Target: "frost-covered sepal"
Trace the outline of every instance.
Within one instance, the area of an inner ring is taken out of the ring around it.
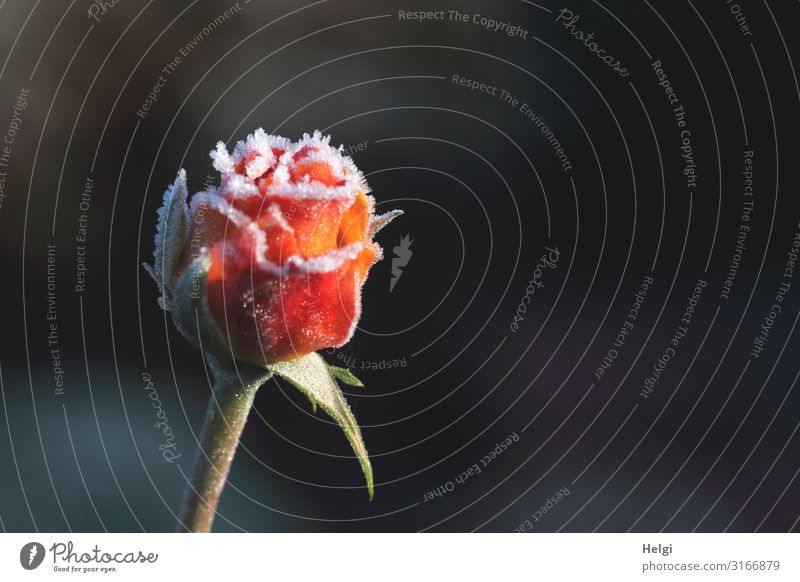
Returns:
[[[338,380],[348,385],[360,388],[364,387],[363,382],[356,377],[350,370],[349,368],[342,368],[328,365],[328,367],[332,375]]]
[[[383,228],[396,218],[403,214],[403,210],[393,210],[383,214],[371,217],[368,224],[368,235],[371,239]]]
[[[172,318],[175,325],[184,337],[201,350],[223,359],[232,359],[232,349],[224,339],[209,311],[206,292],[208,273],[211,262],[207,254],[203,253],[199,256],[184,270],[175,283],[173,297],[170,307]]]
[[[292,360],[270,364],[267,369],[287,380],[304,393],[314,405],[318,404],[341,426],[360,462],[366,481],[369,496],[371,500],[374,493],[374,484],[372,468],[360,429],[334,377],[334,373],[325,361],[318,353],[313,352],[302,357]],[[357,380],[352,374],[347,380]]]
[[[186,172],[182,169],[178,174],[174,183],[168,187],[163,196],[163,203],[157,212],[159,218],[155,238],[154,261],[152,266],[145,264],[145,268],[154,279],[161,293],[160,303],[164,309],[169,309],[174,289],[173,275],[182,257],[187,240],[190,221],[189,214]]]

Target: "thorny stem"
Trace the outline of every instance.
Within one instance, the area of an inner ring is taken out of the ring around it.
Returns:
[[[209,363],[214,375],[214,386],[197,452],[185,494],[177,526],[178,532],[210,532],[216,509],[257,390],[272,375],[269,371],[244,364],[222,363],[210,357]]]

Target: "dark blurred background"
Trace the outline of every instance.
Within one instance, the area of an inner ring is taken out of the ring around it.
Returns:
[[[179,335],[156,304],[157,290],[140,265],[151,258],[157,207],[179,168],[186,168],[193,192],[213,173],[208,153],[220,139],[232,146],[257,127],[295,139],[317,128],[350,149],[382,209],[401,208],[406,214],[378,235],[386,253],[365,284],[364,317],[352,342],[324,355],[331,364],[351,366],[367,388],[346,390],[371,454],[377,487],[369,503],[359,468],[340,429],[287,384],[271,381],[260,390],[219,509],[215,531],[786,531],[799,528],[800,458],[797,324],[800,280],[785,276],[800,217],[797,194],[800,91],[795,70],[800,5],[793,3],[667,1],[481,2],[245,1],[5,1],[0,4],[0,223],[3,253],[0,448],[0,523],[5,531],[171,531],[211,388],[201,355]],[[151,378],[174,439],[172,462],[162,455],[164,440],[144,378]],[[413,255],[390,292],[393,248],[410,236]],[[680,326],[688,328],[649,393],[646,384]],[[707,283],[687,326],[681,322],[698,279]],[[644,280],[652,278],[635,322],[627,317]],[[745,154],[752,151],[752,197],[745,194]],[[750,355],[763,324],[769,330],[762,353]],[[437,10],[438,19],[414,20],[406,13]],[[142,108],[161,75],[162,86],[148,111]],[[632,322],[622,344],[613,344],[626,321]],[[670,103],[660,67],[679,102]],[[678,127],[677,106],[683,106],[686,126]],[[626,74],[600,60],[608,54]],[[614,348],[603,376],[594,375]]]

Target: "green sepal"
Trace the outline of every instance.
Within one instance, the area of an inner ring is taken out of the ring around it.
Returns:
[[[163,203],[157,212],[159,218],[155,238],[154,261],[152,266],[145,263],[144,267],[155,281],[162,295],[159,302],[163,309],[169,309],[172,296],[174,292],[172,274],[182,258],[188,237],[190,218],[188,203],[188,190],[185,170],[180,170],[174,183],[168,187],[163,196]]]
[[[372,217],[370,220],[368,227],[368,235],[371,240],[378,232],[392,221],[399,216],[403,214],[403,210],[393,210],[386,213]]]
[[[311,353],[305,356],[289,361],[270,364],[268,368],[275,374],[287,380],[307,396],[311,401],[316,403],[341,426],[359,461],[366,480],[369,498],[373,499],[374,491],[373,471],[360,429],[336,381],[333,371],[319,354]]]
[[[223,359],[234,359],[231,346],[223,337],[209,311],[206,295],[208,271],[210,267],[210,259],[207,254],[201,253],[181,275],[176,282],[170,307],[170,311],[174,324],[184,337],[201,350]]]
[[[359,379],[347,368],[343,368],[329,365],[328,367],[331,373],[335,378],[348,385],[356,387],[363,388],[364,386],[363,382]]]

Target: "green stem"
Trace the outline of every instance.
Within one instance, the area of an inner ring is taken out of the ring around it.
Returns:
[[[209,404],[198,450],[185,494],[177,528],[178,532],[210,532],[219,499],[225,484],[245,424],[258,388],[272,375],[269,371],[249,365],[239,363],[235,368],[232,362],[224,364],[211,357],[207,357],[215,379],[212,397]]]

